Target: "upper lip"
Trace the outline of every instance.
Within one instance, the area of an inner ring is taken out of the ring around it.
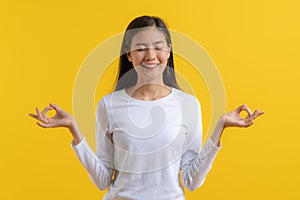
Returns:
[[[158,64],[160,63],[143,63],[143,65],[151,65]]]

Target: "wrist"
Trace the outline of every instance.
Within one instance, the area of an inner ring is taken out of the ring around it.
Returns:
[[[73,129],[73,130],[77,127],[76,120],[75,122],[74,118],[70,118],[67,124],[68,124],[67,127],[70,131],[71,130]]]
[[[217,122],[217,125],[216,125],[218,129],[223,131],[227,126],[226,125],[226,114],[225,114],[221,116]]]
[[[80,134],[79,129],[75,120],[73,119],[68,127],[69,130],[72,135],[73,139],[73,144],[77,144],[81,142],[80,141],[82,140],[82,138]]]
[[[217,146],[221,145],[220,144],[220,140],[224,129],[224,119],[222,116],[217,122],[214,130],[210,137],[213,143]]]

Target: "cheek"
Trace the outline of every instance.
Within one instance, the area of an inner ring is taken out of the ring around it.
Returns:
[[[143,56],[139,54],[135,53],[134,52],[131,56],[132,63],[134,64],[142,60],[143,58]]]
[[[167,52],[159,52],[161,53],[157,54],[157,57],[162,61],[167,62],[169,55],[169,53]]]

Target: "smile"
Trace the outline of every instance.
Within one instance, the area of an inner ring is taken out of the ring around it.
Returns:
[[[141,66],[144,68],[150,69],[154,69],[156,67],[160,65],[158,64],[142,64]]]

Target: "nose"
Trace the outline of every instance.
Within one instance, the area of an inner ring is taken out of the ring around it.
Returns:
[[[155,59],[156,53],[154,49],[152,48],[147,48],[145,56],[146,61],[147,60],[151,60]]]

